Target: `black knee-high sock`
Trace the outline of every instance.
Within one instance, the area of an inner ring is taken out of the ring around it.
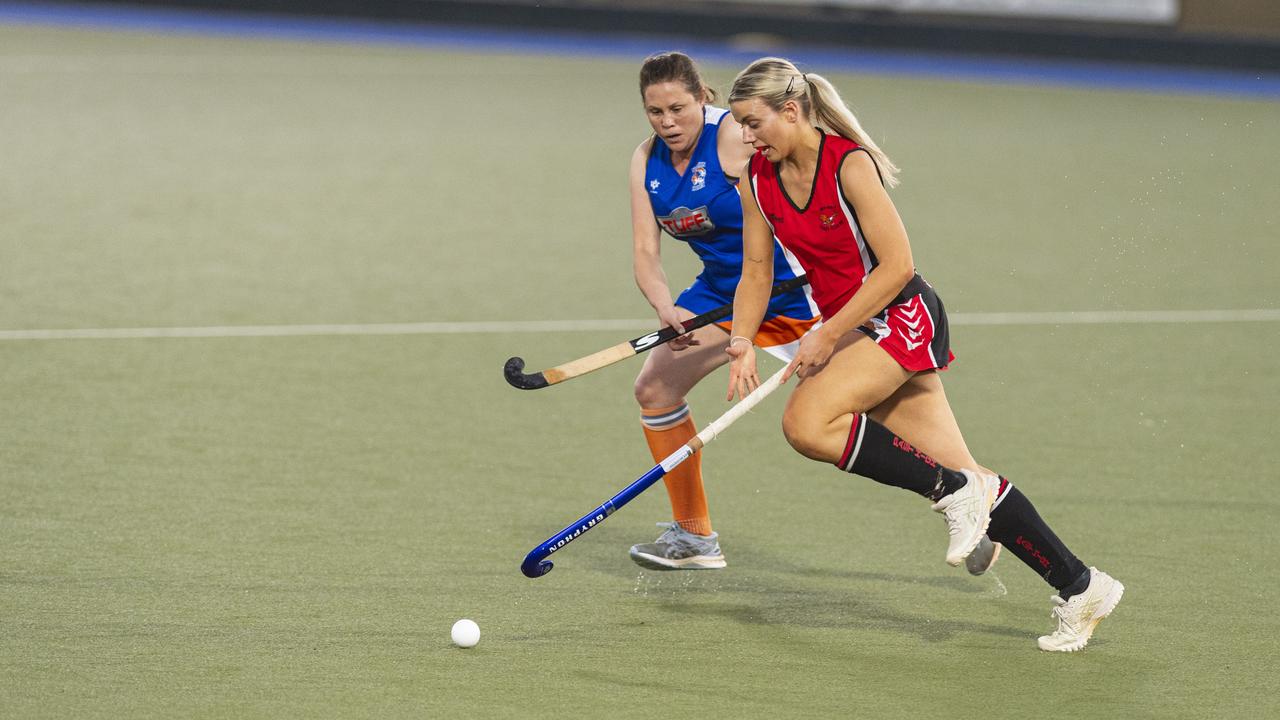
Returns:
[[[935,502],[965,485],[967,480],[960,472],[946,467],[896,436],[884,426],[862,414],[855,414],[851,432],[837,467],[869,478],[881,483],[910,490]],[[1090,579],[1088,568],[1076,557],[1047,525],[1027,498],[1006,479],[1001,476],[987,536],[1006,547],[1057,590],[1063,600],[1084,590]]]
[[[1059,596],[1065,599],[1084,590],[1089,580],[1088,568],[1074,555],[1042,519],[1030,501],[1005,478],[1000,477],[996,503],[992,508],[988,537],[1002,544],[1059,592]]]
[[[884,426],[861,413],[855,413],[851,430],[845,449],[837,466],[847,472],[858,474],[884,484],[911,490],[935,502],[965,485],[968,481],[961,472],[945,467],[929,456],[898,437]]]

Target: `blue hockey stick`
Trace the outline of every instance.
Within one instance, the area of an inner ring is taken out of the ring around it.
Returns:
[[[772,376],[723,415],[700,432],[696,436],[613,497],[529,552],[521,566],[522,573],[529,578],[541,577],[552,570],[553,564],[547,558],[589,530],[598,525],[710,442],[726,428],[750,410],[781,384],[784,367]]]

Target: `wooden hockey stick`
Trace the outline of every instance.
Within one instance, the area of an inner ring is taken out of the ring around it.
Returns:
[[[525,360],[519,356],[508,359],[504,367],[504,375],[508,383],[518,389],[530,390],[543,388],[608,366],[663,344],[681,335],[710,324],[731,314],[732,302],[692,318],[683,323],[683,332],[669,326],[648,334],[540,372],[524,374]],[[808,282],[804,275],[781,282],[774,287],[771,296],[775,296],[803,286]]]

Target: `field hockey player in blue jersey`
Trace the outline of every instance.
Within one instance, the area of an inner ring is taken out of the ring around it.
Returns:
[[[753,150],[741,141],[741,130],[727,110],[710,105],[716,98],[689,57],[676,51],[649,56],[640,69],[640,89],[644,112],[654,132],[634,150],[629,175],[635,280],[663,326],[683,329],[682,321],[731,302],[742,270],[742,212],[736,182]],[[685,395],[702,379],[729,360],[727,318],[724,325],[708,324],[651,351],[634,387],[646,439],[656,463],[692,439],[697,431]],[[653,569],[721,569],[726,563],[710,518],[699,453],[664,477],[674,517],[655,542],[632,546],[630,555],[638,564]],[[798,338],[816,322],[817,311],[803,288],[773,298],[757,339],[761,346],[788,360]],[[674,299],[661,263],[660,248],[662,232],[688,245],[704,263],[702,273]],[[780,251],[775,258],[775,279],[781,281],[797,275]]]

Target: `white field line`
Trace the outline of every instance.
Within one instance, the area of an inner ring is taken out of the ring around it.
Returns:
[[[950,317],[951,324],[960,325],[1048,325],[1071,324],[1119,324],[1231,322],[1267,322],[1280,321],[1280,309],[1243,309],[1239,310],[1104,311],[1025,312],[1021,313],[958,313]]]
[[[567,320],[563,321],[495,321],[352,324],[178,327],[14,330],[0,330],[0,340],[121,339],[165,338],[285,337],[291,336],[466,334],[537,332],[609,331],[642,329],[654,324],[654,320]]]
[[[210,338],[247,337],[414,335],[431,334],[487,334],[635,330],[653,330],[656,324],[652,319],[622,320],[499,321],[349,324],[118,328],[0,330],[0,341],[90,339]],[[957,313],[949,318],[952,325],[1032,325],[1259,322],[1280,322],[1280,309],[1248,309],[1244,310],[1120,311]]]

